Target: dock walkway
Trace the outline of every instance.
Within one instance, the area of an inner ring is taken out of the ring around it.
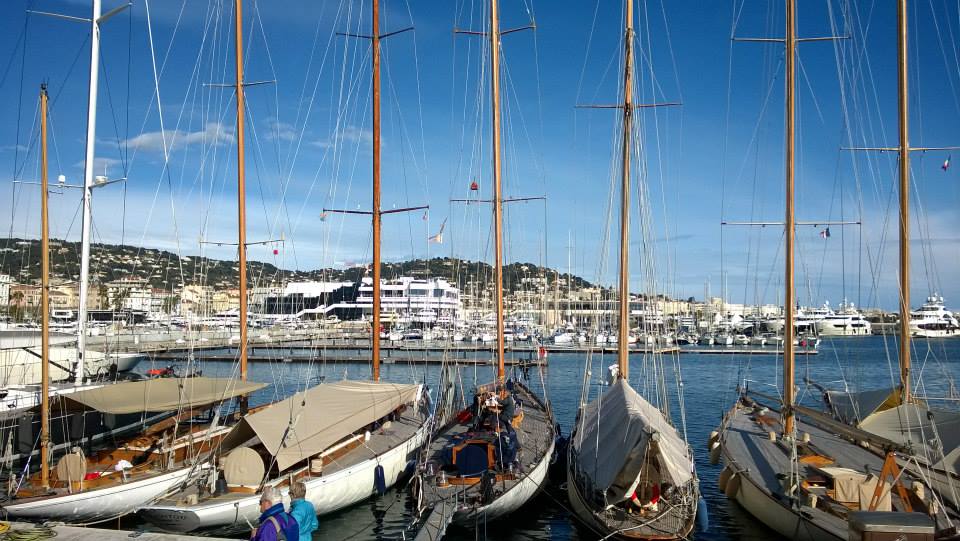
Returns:
[[[0,522],[0,529],[3,533],[14,532],[23,534],[36,532],[38,540],[55,538],[59,541],[129,541],[133,539],[140,541],[235,541],[224,538],[200,537],[178,534],[94,528],[59,525],[51,525],[41,526],[33,523],[15,522]],[[8,531],[2,528],[9,527]]]

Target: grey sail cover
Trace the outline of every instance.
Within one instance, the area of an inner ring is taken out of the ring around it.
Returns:
[[[138,381],[119,382],[95,388],[55,396],[53,408],[57,411],[77,411],[89,409],[112,414],[176,411],[217,403],[253,392],[266,386],[266,384],[236,380],[228,378],[192,377],[188,378],[161,378]]]
[[[388,414],[402,405],[415,401],[418,397],[420,385],[348,380],[318,385],[244,417],[223,440],[222,449],[227,450],[240,446],[256,437],[274,457],[280,471],[321,452],[346,437]]]
[[[888,388],[856,392],[834,391],[826,392],[833,414],[838,420],[855,426],[875,412],[894,406],[897,403],[891,403],[891,397],[896,398],[897,389]]]
[[[677,486],[685,485],[693,478],[693,466],[686,443],[658,409],[645,400],[625,380],[619,379],[604,393],[584,408],[582,415],[582,425],[573,444],[578,453],[579,472],[591,479],[594,489],[603,490],[610,504],[627,499],[636,487],[651,440],[655,438],[659,452],[660,477]]]
[[[960,413],[929,408],[923,404],[910,403],[871,414],[861,423],[860,428],[895,442],[911,446],[916,454],[930,464],[948,471],[960,473],[960,417]],[[944,457],[941,458],[937,440],[938,436],[942,445]]]

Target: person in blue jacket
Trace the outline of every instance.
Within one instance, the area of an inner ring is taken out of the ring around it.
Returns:
[[[311,503],[305,500],[306,492],[306,487],[303,482],[297,481],[292,484],[289,492],[291,500],[290,509],[290,514],[297,522],[299,526],[299,541],[311,541],[313,532],[318,529],[318,522],[315,508]]]
[[[275,487],[266,486],[261,494],[260,505],[261,514],[258,527],[253,530],[251,537],[251,541],[299,541],[299,526],[294,518],[284,510],[283,502],[280,493]]]

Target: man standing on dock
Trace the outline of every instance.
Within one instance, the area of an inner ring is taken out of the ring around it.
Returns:
[[[260,509],[259,526],[251,532],[251,541],[299,541],[299,527],[296,520],[284,510],[283,502],[280,493],[275,487],[268,486],[263,489],[260,501]]]

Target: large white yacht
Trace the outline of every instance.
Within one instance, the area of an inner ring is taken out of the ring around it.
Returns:
[[[910,328],[912,336],[930,338],[937,337],[956,336],[960,335],[960,325],[952,312],[945,309],[944,299],[936,293],[927,298],[926,302],[917,310],[910,312]]]
[[[855,306],[845,300],[841,303],[838,311],[829,313],[822,318],[816,321],[816,329],[821,336],[859,336],[870,335],[872,330],[871,324]]]

